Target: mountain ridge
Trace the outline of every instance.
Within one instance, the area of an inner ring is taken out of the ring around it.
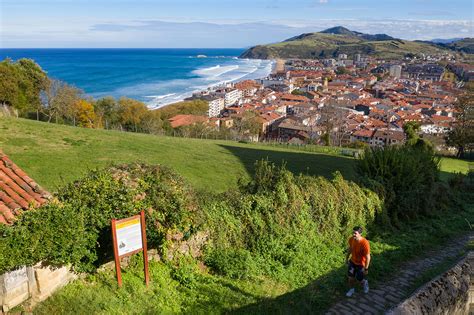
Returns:
[[[240,58],[264,59],[283,58],[281,59],[298,58],[305,59],[328,58],[332,58],[336,57],[340,54],[346,54],[350,56],[355,56],[355,54],[362,54],[380,58],[393,59],[397,59],[402,58],[408,55],[427,54],[437,54],[445,52],[464,52],[469,53],[474,47],[470,42],[462,45],[462,47],[457,47],[455,42],[448,44],[443,44],[426,41],[410,41],[392,37],[386,34],[367,34],[350,30],[342,26],[335,26],[319,32],[305,33],[292,37],[277,43],[253,46],[241,54]]]

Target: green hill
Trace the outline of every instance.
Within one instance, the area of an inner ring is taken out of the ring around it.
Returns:
[[[466,38],[452,42],[448,44],[442,45],[440,46],[445,46],[451,49],[462,52],[470,54],[474,54],[474,38]]]
[[[253,173],[255,160],[268,159],[278,164],[285,162],[288,169],[297,174],[301,173],[331,177],[335,171],[340,171],[345,178],[354,180],[353,159],[338,154],[339,149],[315,146],[309,146],[305,148],[241,143],[233,141],[177,138],[115,131],[87,129],[21,119],[0,118],[0,149],[10,156],[13,160],[43,186],[52,191],[66,183],[83,176],[88,170],[114,163],[123,163],[137,161],[170,166],[183,176],[196,188],[202,190],[223,191],[235,185],[240,177],[248,178]],[[467,161],[443,158],[441,166],[442,176],[446,179],[453,172],[468,172]]]
[[[279,164],[286,160],[288,168],[296,173],[302,172],[330,177],[334,171],[339,170],[347,178],[353,178],[352,159],[345,157],[321,153],[303,152],[290,148],[240,143],[233,141],[206,140],[168,137],[115,131],[87,129],[21,119],[0,118],[0,148],[28,173],[42,185],[51,190],[84,175],[88,170],[105,166],[110,163],[139,161],[170,166],[183,176],[196,188],[217,191],[223,191],[236,184],[239,177],[248,177],[253,171],[255,161],[266,158]],[[313,149],[322,150],[326,149],[314,147]]]
[[[339,26],[320,32],[303,34],[286,40],[282,42],[268,45],[260,45],[252,47],[242,54],[240,58],[249,58],[266,59],[281,58],[285,59],[292,58],[302,58],[306,59],[317,58],[329,58],[336,57],[340,54],[346,54],[349,56],[353,56],[358,53],[386,59],[401,58],[408,54],[420,54],[418,53],[433,54],[450,51],[449,47],[439,46],[432,43],[402,40],[391,37],[385,34],[378,34],[372,35],[355,32]]]

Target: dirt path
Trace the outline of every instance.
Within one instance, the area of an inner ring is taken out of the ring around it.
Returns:
[[[469,239],[469,235],[459,238],[452,242],[450,247],[440,250],[428,252],[423,258],[414,260],[406,263],[403,269],[397,275],[397,277],[385,282],[370,288],[369,294],[364,294],[361,289],[357,288],[357,292],[350,298],[345,298],[331,307],[326,314],[336,315],[341,314],[382,314],[401,302],[407,298],[406,292],[412,288],[417,278],[422,275],[423,271],[434,267],[449,257],[457,256],[465,247]]]

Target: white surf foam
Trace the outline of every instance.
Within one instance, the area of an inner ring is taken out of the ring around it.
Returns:
[[[123,95],[143,101],[151,108],[158,108],[181,101],[186,98],[192,96],[193,92],[201,91],[207,89],[208,87],[222,85],[229,82],[235,82],[241,80],[262,78],[267,76],[271,71],[273,66],[273,62],[268,60],[256,60],[252,59],[246,60],[239,59],[235,60],[228,58],[228,62],[213,66],[192,71],[195,76],[190,78],[177,79],[166,81],[159,81],[151,83],[136,84],[118,89],[106,95],[113,95],[119,97]]]
[[[234,65],[224,66],[218,65],[212,67],[194,70],[193,73],[200,76],[205,77],[217,77],[222,75],[228,72],[233,71],[239,68],[239,65]]]

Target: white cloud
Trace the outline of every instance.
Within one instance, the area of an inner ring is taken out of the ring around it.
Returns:
[[[21,24],[17,21],[7,21],[2,29],[0,47],[178,47],[242,47],[277,42],[302,33],[318,31],[340,25],[356,31],[372,34],[379,33],[385,33],[394,37],[411,40],[415,39],[426,40],[438,38],[474,37],[472,21],[446,20],[360,20],[353,19],[339,20],[332,19],[320,20],[276,20],[265,22],[235,20],[225,23],[221,20],[215,20],[214,23],[191,20],[177,22],[170,19],[166,21],[159,20],[99,21],[72,21],[65,28],[61,21],[38,21],[38,25],[26,24]]]

